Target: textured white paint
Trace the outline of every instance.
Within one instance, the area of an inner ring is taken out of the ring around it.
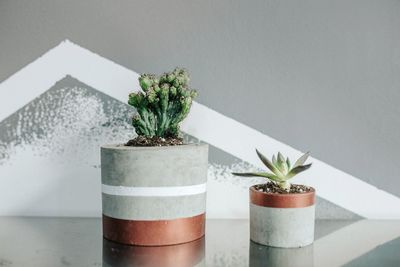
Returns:
[[[153,197],[157,196],[162,197],[171,197],[191,195],[201,194],[206,192],[206,183],[203,184],[186,186],[179,186],[157,187],[136,187],[118,186],[114,186],[102,184],[102,192],[106,194],[112,195],[123,196],[130,196]]]
[[[12,114],[24,105],[48,89],[56,82],[65,76],[70,75],[92,87],[125,103],[127,92],[139,90],[138,79],[138,74],[123,67],[90,51],[76,45],[68,41],[65,41],[19,71],[0,84],[0,121]],[[257,158],[253,148],[257,147],[264,152],[272,153],[280,151],[292,158],[299,157],[299,151],[264,134],[198,103],[194,103],[190,114],[181,127],[185,132],[198,138],[235,156],[259,167],[263,167]],[[400,218],[400,199],[393,195],[352,176],[314,158],[310,160],[314,163],[306,177],[296,178],[295,182],[308,184],[315,187],[318,195],[342,207],[367,218]],[[223,191],[228,195],[230,192]],[[236,217],[233,213],[231,217]]]
[[[0,84],[0,121],[9,116],[38,96],[46,91],[65,76],[70,75],[76,78],[86,84],[125,103],[127,100],[127,93],[131,91],[139,90],[138,78],[138,74],[98,55],[66,40],[17,72]]]

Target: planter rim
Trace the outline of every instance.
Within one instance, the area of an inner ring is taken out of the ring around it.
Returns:
[[[273,193],[261,192],[255,189],[255,186],[265,185],[263,184],[252,185],[249,189],[251,203],[259,206],[275,208],[301,208],[311,206],[315,204],[315,189],[312,187],[310,187],[312,191],[300,193],[289,193],[285,194]]]
[[[167,146],[126,146],[122,143],[117,143],[119,144],[107,144],[101,145],[101,148],[104,149],[126,150],[160,150],[177,149],[179,148],[184,149],[188,149],[193,147],[204,146],[208,146],[208,144],[204,143],[191,143],[179,145]]]

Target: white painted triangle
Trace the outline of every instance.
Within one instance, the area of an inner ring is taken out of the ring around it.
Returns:
[[[137,73],[66,40],[7,79],[0,84],[0,122],[50,88],[58,81],[67,75],[70,75],[84,83],[102,92],[123,102],[127,101],[127,94],[131,91],[139,90],[138,77]],[[313,166],[306,174],[294,179],[298,183],[304,183],[315,187],[318,195],[346,209],[366,218],[377,219],[400,219],[400,198],[367,183],[351,175],[329,165],[315,158],[312,158]],[[254,151],[256,147],[268,155],[280,151],[289,156],[295,158],[300,155],[300,151],[226,116],[198,103],[194,103],[190,114],[182,126],[183,131],[200,139],[232,155],[259,167],[264,167],[259,161]]]

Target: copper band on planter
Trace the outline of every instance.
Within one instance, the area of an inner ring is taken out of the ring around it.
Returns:
[[[260,206],[278,208],[299,208],[311,206],[315,203],[315,191],[312,187],[310,192],[300,193],[279,194],[277,193],[268,193],[257,191],[253,185],[250,190],[250,203]]]
[[[103,214],[103,233],[104,237],[110,240],[121,243],[126,244],[148,246],[158,246],[185,243],[201,238],[205,233],[205,213],[199,215],[192,217],[167,220],[148,221],[126,220],[109,217]]]
[[[139,246],[125,245],[113,242],[103,238],[103,261],[107,263],[111,266],[130,266],[153,267],[157,266],[170,267],[181,267],[194,266],[203,260],[205,256],[205,238],[203,237],[191,242],[176,245],[162,246]]]

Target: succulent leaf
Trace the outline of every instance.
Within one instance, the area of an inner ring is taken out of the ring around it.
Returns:
[[[280,166],[285,160],[283,156],[280,152],[278,152],[277,161]]]
[[[286,164],[289,170],[291,169],[291,164],[289,159],[287,156],[286,163]]]
[[[276,175],[282,177],[280,176],[284,176],[282,174],[276,166],[272,164],[272,162],[270,161],[256,149],[256,152],[261,161],[266,165],[268,169],[269,169]]]
[[[289,178],[291,178],[298,174],[299,173],[304,171],[308,169],[312,166],[312,163],[310,163],[310,164],[298,166],[290,170],[289,174],[288,175]]]
[[[286,175],[288,173],[289,169],[283,156],[280,152],[278,152],[277,161],[277,167],[283,175]]]
[[[273,165],[277,165],[277,160],[275,155],[273,155],[272,158],[272,163]]]
[[[310,154],[310,152],[307,152],[304,154],[294,163],[293,168],[297,167],[298,166],[303,165],[306,161]]]

